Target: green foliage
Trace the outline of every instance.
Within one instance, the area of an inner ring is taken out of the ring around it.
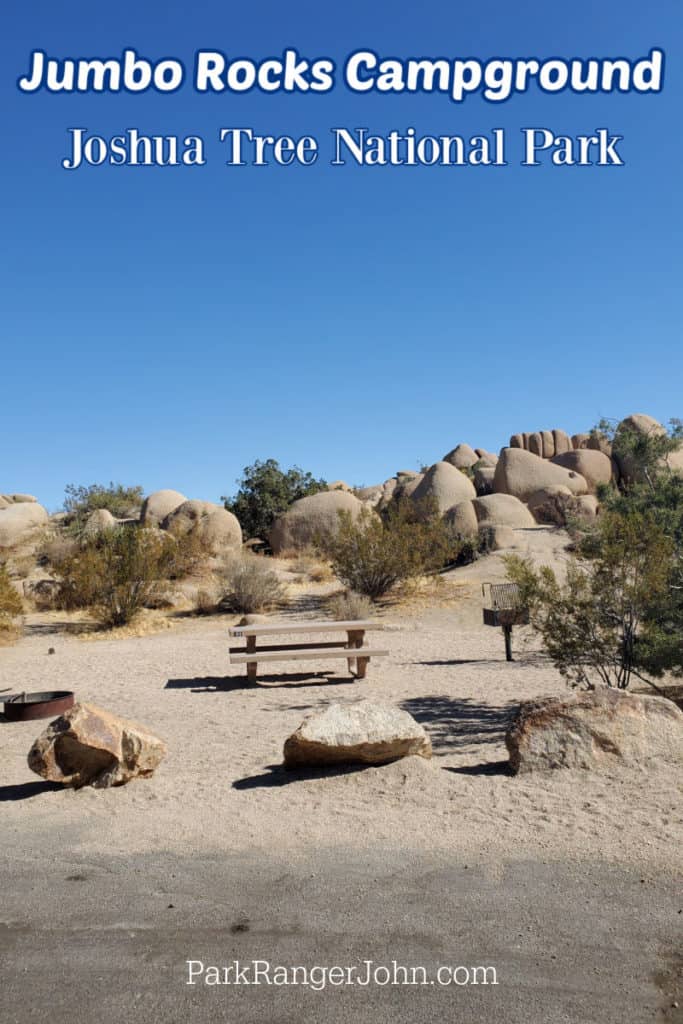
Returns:
[[[629,464],[631,480],[623,482],[622,489],[628,489],[633,483],[638,482],[654,487],[658,477],[669,470],[667,459],[673,452],[678,450],[683,442],[683,423],[680,419],[671,418],[669,430],[661,433],[657,431],[646,432],[625,428],[620,429],[611,421],[603,418],[591,432],[595,436],[602,437],[611,443],[612,453],[622,464]]]
[[[163,583],[173,575],[177,565],[177,545],[173,538],[142,528],[122,526],[102,532],[98,537],[88,540],[74,552],[53,566],[53,572],[59,584],[57,603],[65,609],[91,608],[99,622],[108,627],[126,625],[143,608],[158,601],[163,590]]]
[[[383,517],[365,508],[355,522],[349,512],[339,512],[339,531],[325,542],[325,553],[330,559],[334,574],[347,587],[374,600],[387,593],[398,584],[438,570],[451,561],[455,561],[462,542],[432,509],[411,501],[399,501],[391,504]]]
[[[326,482],[321,479],[316,480],[311,474],[295,467],[283,472],[276,460],[269,459],[264,462],[257,460],[253,465],[245,467],[243,476],[239,482],[239,489],[234,497],[221,497],[226,509],[234,514],[240,523],[245,538],[266,538],[275,519],[287,510],[294,501],[326,489]]]
[[[0,633],[5,632],[10,632],[13,627],[13,619],[23,611],[23,603],[12,583],[8,572],[5,566],[0,564]]]
[[[622,481],[621,489],[603,488],[598,494],[605,510],[621,516],[636,514],[646,519],[671,541],[671,552],[667,562],[668,582],[663,592],[654,599],[645,614],[643,632],[638,651],[639,669],[657,678],[668,672],[683,674],[683,473],[672,471],[668,457],[683,446],[683,422],[672,418],[668,432],[644,434],[624,429],[617,431],[613,439],[613,450],[619,459],[626,460],[635,468],[628,481]]]
[[[597,681],[625,689],[633,675],[650,682],[650,677],[683,673],[683,475],[672,470],[668,457],[683,444],[683,424],[672,419],[670,430],[645,432],[601,422],[592,433],[609,442],[620,465],[629,466],[618,487],[606,484],[597,490],[602,512],[594,525],[574,523],[575,548],[568,565],[566,582],[560,583],[550,569],[534,570],[530,563],[508,558],[509,577],[521,586],[524,600],[529,604],[532,624],[537,628],[554,663],[572,684],[592,686]]]
[[[220,603],[222,607],[235,612],[252,613],[267,610],[281,603],[285,596],[285,588],[277,575],[262,557],[247,555],[240,559],[229,562],[223,573],[224,593]]]
[[[137,485],[127,487],[119,483],[110,482],[110,485],[92,484],[88,486],[68,484],[65,489],[65,499],[62,507],[67,514],[70,527],[77,533],[81,531],[89,514],[97,509],[106,509],[116,518],[127,518],[141,506],[143,498],[143,488]]]
[[[595,530],[582,538],[567,565],[566,581],[560,582],[548,566],[535,570],[530,561],[512,555],[506,558],[509,579],[520,586],[522,603],[529,608],[532,625],[539,631],[547,651],[561,673],[572,685],[593,688],[597,682],[623,689],[628,686],[633,674],[641,675],[643,649],[652,610],[667,599],[673,542],[651,517],[630,511],[626,514],[607,512],[599,517]]]

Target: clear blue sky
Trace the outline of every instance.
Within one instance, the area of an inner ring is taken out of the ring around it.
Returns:
[[[2,81],[2,451],[0,491],[32,491],[51,509],[60,505],[65,484],[110,480],[179,489],[190,496],[216,501],[254,459],[273,457],[330,478],[366,485],[439,457],[460,441],[497,450],[514,431],[558,427],[586,430],[601,417],[644,411],[663,419],[683,414],[681,133],[683,14],[679,0],[491,0],[479,3],[392,0],[239,4],[127,0],[105,5],[79,0],[27,0],[4,11],[0,58]],[[117,56],[128,45],[153,58],[174,55],[191,65],[195,48],[216,48],[236,56],[266,57],[293,45],[306,55],[342,59],[359,47],[398,56],[640,56],[656,45],[667,50],[666,83],[660,95],[544,95],[535,89],[498,107],[475,97],[458,107],[444,95],[355,95],[340,86],[326,95],[197,95],[190,87],[169,95],[24,95],[14,85],[36,47],[56,56]],[[520,127],[544,126],[569,135],[606,127],[624,136],[622,169],[331,168],[324,158],[313,168],[227,168],[216,138],[219,127],[250,126],[263,133],[314,134],[325,144],[331,126],[366,126],[379,133],[410,126],[423,133],[470,135],[504,127],[515,146]],[[109,136],[134,126],[149,133],[204,134],[209,162],[204,168],[61,168],[69,126]]]

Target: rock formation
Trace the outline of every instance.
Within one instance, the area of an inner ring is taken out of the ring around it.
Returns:
[[[604,687],[593,691],[577,692],[564,698],[558,697],[522,704],[505,737],[512,769],[520,773],[561,767],[597,770],[624,762],[645,766],[655,760],[668,762],[679,766],[683,764],[683,712],[671,701],[664,697],[632,695]]]
[[[152,774],[166,754],[165,744],[143,726],[119,717],[92,704],[76,703],[71,709],[51,723],[33,744],[28,756],[28,765],[31,770],[45,779],[78,788],[88,785],[101,788],[121,785],[138,776],[146,777]]]
[[[307,716],[297,730],[284,743],[284,767],[293,768],[307,765],[321,766],[345,763],[382,764],[414,754],[429,759],[432,754],[431,742],[423,727],[407,712],[399,708],[377,704],[365,700],[352,704],[333,704],[323,710]]]

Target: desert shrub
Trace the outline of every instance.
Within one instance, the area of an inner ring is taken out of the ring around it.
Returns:
[[[299,575],[304,576],[312,582],[319,583],[324,583],[333,579],[333,574],[328,562],[321,560],[320,555],[314,550],[293,553],[291,563],[289,567],[291,571]]]
[[[165,557],[165,569],[168,579],[173,580],[182,579],[202,572],[206,567],[207,562],[215,553],[199,531],[191,530],[185,532],[171,529],[165,535],[168,541],[168,545]]]
[[[52,567],[59,586],[58,603],[64,609],[90,608],[101,623],[109,627],[125,625],[144,607],[158,605],[163,595],[164,583],[169,577],[176,553],[174,541],[153,531],[139,528],[117,527],[85,542],[77,551]]]
[[[221,574],[224,590],[220,603],[227,610],[246,613],[265,611],[281,603],[285,596],[285,588],[276,573],[270,568],[265,560],[256,556],[247,555],[240,559],[234,559],[228,563]]]
[[[72,535],[62,531],[55,533],[47,533],[37,552],[37,560],[39,564],[46,566],[58,565],[67,558],[75,554],[79,546],[79,541]]]
[[[65,489],[64,511],[67,515],[67,524],[72,531],[77,533],[82,531],[89,514],[98,509],[106,509],[116,518],[125,518],[137,514],[142,504],[144,489],[140,486],[125,486],[119,483],[110,482],[109,484],[92,484],[88,486],[68,484]]]
[[[339,580],[349,588],[374,600],[384,595],[400,583],[440,569],[455,559],[460,542],[441,518],[415,503],[399,501],[391,504],[382,518],[365,508],[355,522],[348,512],[339,512],[339,530],[325,542],[325,551],[331,562],[332,570]]]
[[[283,471],[275,459],[269,459],[264,462],[257,460],[253,465],[245,467],[236,495],[232,497],[221,497],[226,509],[236,515],[246,539],[259,537],[267,541],[268,534],[275,519],[287,510],[294,501],[326,489],[326,482],[321,479],[316,480],[310,472],[304,472],[298,467]]]
[[[14,630],[14,619],[23,612],[23,604],[20,596],[13,585],[6,567],[0,563],[0,634],[10,635]]]
[[[332,618],[339,621],[363,620],[372,617],[374,613],[374,607],[371,600],[363,594],[348,590],[342,593],[334,595],[329,601],[328,609]]]
[[[206,588],[200,588],[196,593],[194,605],[195,611],[198,615],[210,615],[215,613],[218,609],[218,599],[215,592]]]
[[[565,582],[561,582],[550,567],[534,568],[530,561],[512,555],[506,558],[509,579],[520,586],[522,602],[529,608],[531,623],[540,634],[546,649],[559,671],[571,685],[592,688],[598,683],[623,689],[627,687],[633,675],[643,678],[642,652],[652,628],[652,611],[668,601],[673,542],[652,517],[631,511],[625,514],[608,511],[598,519],[596,526],[581,538],[568,562]]]

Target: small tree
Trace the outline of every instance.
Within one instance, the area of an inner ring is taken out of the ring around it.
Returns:
[[[408,501],[394,503],[383,518],[365,508],[354,522],[349,512],[339,512],[339,530],[325,542],[325,553],[330,558],[332,569],[339,580],[349,588],[374,600],[387,593],[398,584],[439,569],[450,560],[454,560],[461,543],[440,517],[424,507]]]
[[[597,527],[579,541],[576,553],[569,559],[565,583],[561,583],[549,566],[536,571],[531,562],[512,555],[506,558],[509,578],[520,586],[522,602],[529,607],[532,625],[539,631],[547,651],[561,673],[571,685],[593,689],[597,682],[622,689],[626,688],[634,674],[642,678],[642,648],[647,636],[652,610],[668,598],[673,542],[652,517],[635,512],[626,513],[607,512],[599,518]]]
[[[234,514],[240,523],[245,538],[266,538],[275,519],[287,510],[294,501],[326,489],[326,482],[296,467],[283,471],[276,460],[270,458],[264,462],[257,460],[253,465],[245,467],[237,493],[234,497],[221,497],[226,509]]]

